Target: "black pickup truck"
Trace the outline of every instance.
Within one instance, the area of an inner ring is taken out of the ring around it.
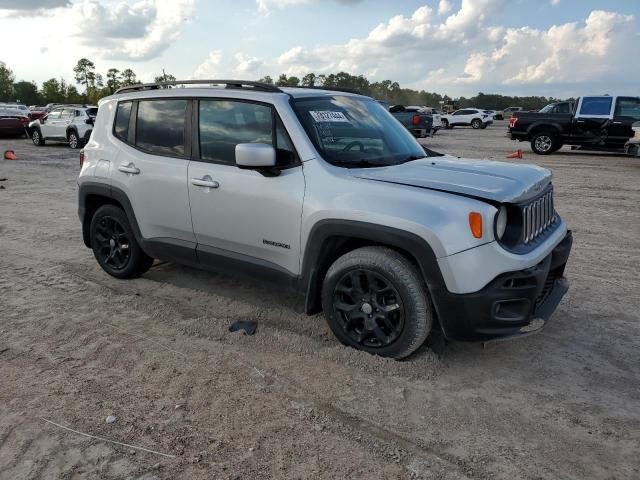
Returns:
[[[406,107],[402,105],[396,105],[389,108],[390,113],[417,138],[423,138],[433,136],[434,130],[433,123],[433,116],[418,108]]]
[[[514,112],[509,124],[509,136],[512,140],[529,141],[534,152],[543,155],[550,154],[558,150],[564,145],[570,145],[582,150],[609,151],[617,151],[624,152],[625,144],[634,136],[633,123],[640,121],[640,97],[610,96],[586,96],[578,99],[576,103],[562,102],[548,106],[539,112]]]

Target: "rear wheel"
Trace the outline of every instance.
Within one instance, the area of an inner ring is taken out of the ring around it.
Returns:
[[[482,128],[482,121],[479,119],[473,119],[471,123],[472,128],[474,129],[478,129]]]
[[[422,345],[430,332],[433,321],[431,305],[422,279],[418,271],[408,259],[394,250],[382,247],[365,247],[347,253],[334,262],[325,276],[322,289],[322,304],[328,324],[341,343],[374,354],[399,359],[407,357]]]
[[[552,153],[558,149],[557,145],[559,144],[556,138],[552,133],[548,132],[539,132],[534,135],[531,140],[531,147],[533,151],[537,154],[542,155],[547,155]]]
[[[113,205],[104,205],[97,210],[92,219],[90,227],[90,243],[96,259],[105,272],[117,278],[134,278],[140,276],[152,266],[153,259],[144,253],[137,242],[125,213],[121,208]]]
[[[39,129],[35,128],[31,134],[32,142],[33,140],[34,145],[38,146],[42,146],[46,143],[45,142]]]

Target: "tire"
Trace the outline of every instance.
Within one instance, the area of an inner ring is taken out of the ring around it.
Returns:
[[[478,129],[482,128],[482,122],[481,120],[476,118],[477,119],[473,119],[471,123],[471,127],[474,129]]]
[[[557,140],[554,134],[550,132],[538,132],[532,137],[531,142],[531,147],[534,153],[541,155],[549,155],[555,151],[560,147],[555,148],[558,144]]]
[[[81,148],[81,142],[76,131],[72,130],[68,132],[67,137],[69,144],[69,145],[72,149],[76,149]]]
[[[337,259],[329,269],[323,281],[322,290],[322,306],[329,326],[339,341],[345,345],[377,355],[399,359],[407,357],[422,345],[430,333],[433,322],[432,307],[421,275],[411,262],[397,251],[383,247],[364,247],[352,251]]]
[[[121,279],[138,277],[147,271],[153,263],[153,259],[143,252],[135,238],[132,228],[124,211],[119,207],[112,205],[103,205],[94,213],[90,226],[90,243],[96,259],[104,271],[113,276]]]
[[[42,137],[42,135],[39,129],[35,128],[31,134],[32,142],[37,146],[43,146],[45,143],[45,141]]]

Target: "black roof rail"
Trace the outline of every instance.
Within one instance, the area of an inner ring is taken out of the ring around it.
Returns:
[[[296,85],[298,86],[283,86],[286,88],[292,88],[311,89],[331,91],[335,91],[339,92],[355,94],[359,95],[370,96],[358,90],[349,88],[337,87],[310,86]]]
[[[255,90],[270,92],[284,93],[279,88],[273,85],[261,82],[238,80],[207,80],[193,80],[171,81],[133,85],[120,88],[114,94],[137,91],[153,90],[168,86],[185,85],[224,85],[228,88],[238,88],[249,87]]]

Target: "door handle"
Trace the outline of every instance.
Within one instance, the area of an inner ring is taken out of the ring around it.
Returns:
[[[202,179],[196,178],[192,178],[191,181],[192,185],[201,187],[210,188],[214,188],[214,189],[219,187],[219,182],[213,180],[209,175],[205,175]]]
[[[132,163],[127,164],[129,165],[120,165],[118,168],[119,171],[123,173],[136,175],[140,173],[140,169],[136,168],[134,164]]]

